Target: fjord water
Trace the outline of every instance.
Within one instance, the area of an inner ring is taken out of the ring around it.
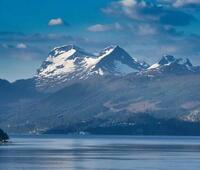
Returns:
[[[0,170],[175,170],[179,169],[184,170],[199,170],[200,166],[200,137],[160,137],[118,136],[16,136],[11,138],[11,142],[6,144],[0,145]]]

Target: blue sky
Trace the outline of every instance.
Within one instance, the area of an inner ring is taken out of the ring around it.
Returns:
[[[159,59],[162,55],[171,54],[180,57],[187,57],[191,59],[194,64],[200,64],[199,54],[200,56],[200,1],[198,0],[28,0],[0,0],[0,77],[12,81],[18,79],[31,77],[35,74],[37,69],[53,47],[73,43],[92,52],[96,52],[105,47],[112,44],[118,44],[128,51],[134,57],[152,63]]]

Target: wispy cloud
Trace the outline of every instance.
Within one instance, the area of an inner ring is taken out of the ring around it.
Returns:
[[[31,34],[27,34],[19,32],[0,32],[0,59],[13,58],[11,59],[15,58],[21,60],[39,60],[42,62],[47,56],[49,51],[55,47],[56,46],[58,46],[70,44],[75,44],[81,47],[95,51],[98,47],[102,48],[108,45],[109,45],[109,41],[105,42],[97,41],[95,39],[80,37],[71,36],[63,34],[55,34],[57,33],[45,34],[37,33]]]
[[[106,25],[98,24],[94,24],[96,25],[93,25],[89,27],[88,28],[89,31],[94,32],[102,32],[110,30],[110,26]]]
[[[108,14],[113,14],[126,17],[135,21],[157,24],[162,25],[183,26],[185,26],[191,24],[191,22],[195,20],[195,15],[190,12],[184,9],[178,9],[173,6],[178,4],[180,5],[191,4],[195,2],[195,0],[176,1],[172,3],[172,1],[170,0],[151,1],[141,0],[120,0],[122,1],[112,3],[109,7],[103,9],[104,12]]]
[[[188,6],[189,4],[189,6],[192,5],[200,5],[200,1],[198,0],[176,0],[173,2],[173,6],[178,7]]]
[[[149,25],[145,24],[143,25],[139,25],[138,28],[138,33],[141,35],[153,35],[157,33],[157,30]]]
[[[16,48],[21,49],[26,49],[27,47],[27,45],[23,43],[18,43],[16,46]]]
[[[198,18],[199,18],[198,10],[200,10],[200,1],[198,0],[134,0],[120,0],[118,1],[112,1],[108,6],[103,8],[102,12],[111,18],[118,19],[119,21],[123,21],[123,30],[119,33],[123,38],[119,42],[124,44],[132,53],[138,56],[142,56],[145,58],[151,58],[150,61],[155,58],[168,53],[179,56],[188,56],[194,59],[199,57],[200,53],[200,45],[196,42],[200,41],[200,36],[191,36],[193,30],[193,24],[199,22]],[[188,32],[188,27],[192,28]]]
[[[88,27],[88,31],[93,32],[103,32],[107,31],[120,30],[122,29],[122,26],[117,22],[113,24],[98,24],[92,25]]]
[[[132,7],[138,3],[134,0],[121,0],[120,2],[123,6],[128,7]]]

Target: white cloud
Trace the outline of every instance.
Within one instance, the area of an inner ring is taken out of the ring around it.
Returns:
[[[102,32],[110,30],[110,27],[108,25],[96,24],[97,25],[93,25],[89,27],[88,26],[88,30],[92,32]]]
[[[174,7],[181,7],[187,5],[200,5],[200,0],[176,0],[173,4]]]
[[[48,24],[50,26],[64,25],[64,21],[60,18],[54,18],[56,19],[51,19]]]
[[[98,24],[92,25],[88,27],[88,31],[93,32],[102,32],[114,30],[121,30],[122,28],[122,26],[117,22],[113,24]]]
[[[137,4],[136,0],[121,0],[120,4],[121,3],[124,7],[132,7],[136,5]]]
[[[27,47],[27,45],[23,43],[18,43],[16,46],[16,48],[21,49],[26,49]]]

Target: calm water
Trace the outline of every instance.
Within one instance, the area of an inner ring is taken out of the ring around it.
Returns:
[[[0,145],[0,170],[200,170],[200,137],[138,137],[110,136],[88,137],[84,136],[80,137],[60,136],[39,136],[35,137],[27,136],[20,136],[16,137],[13,137],[11,143]]]

